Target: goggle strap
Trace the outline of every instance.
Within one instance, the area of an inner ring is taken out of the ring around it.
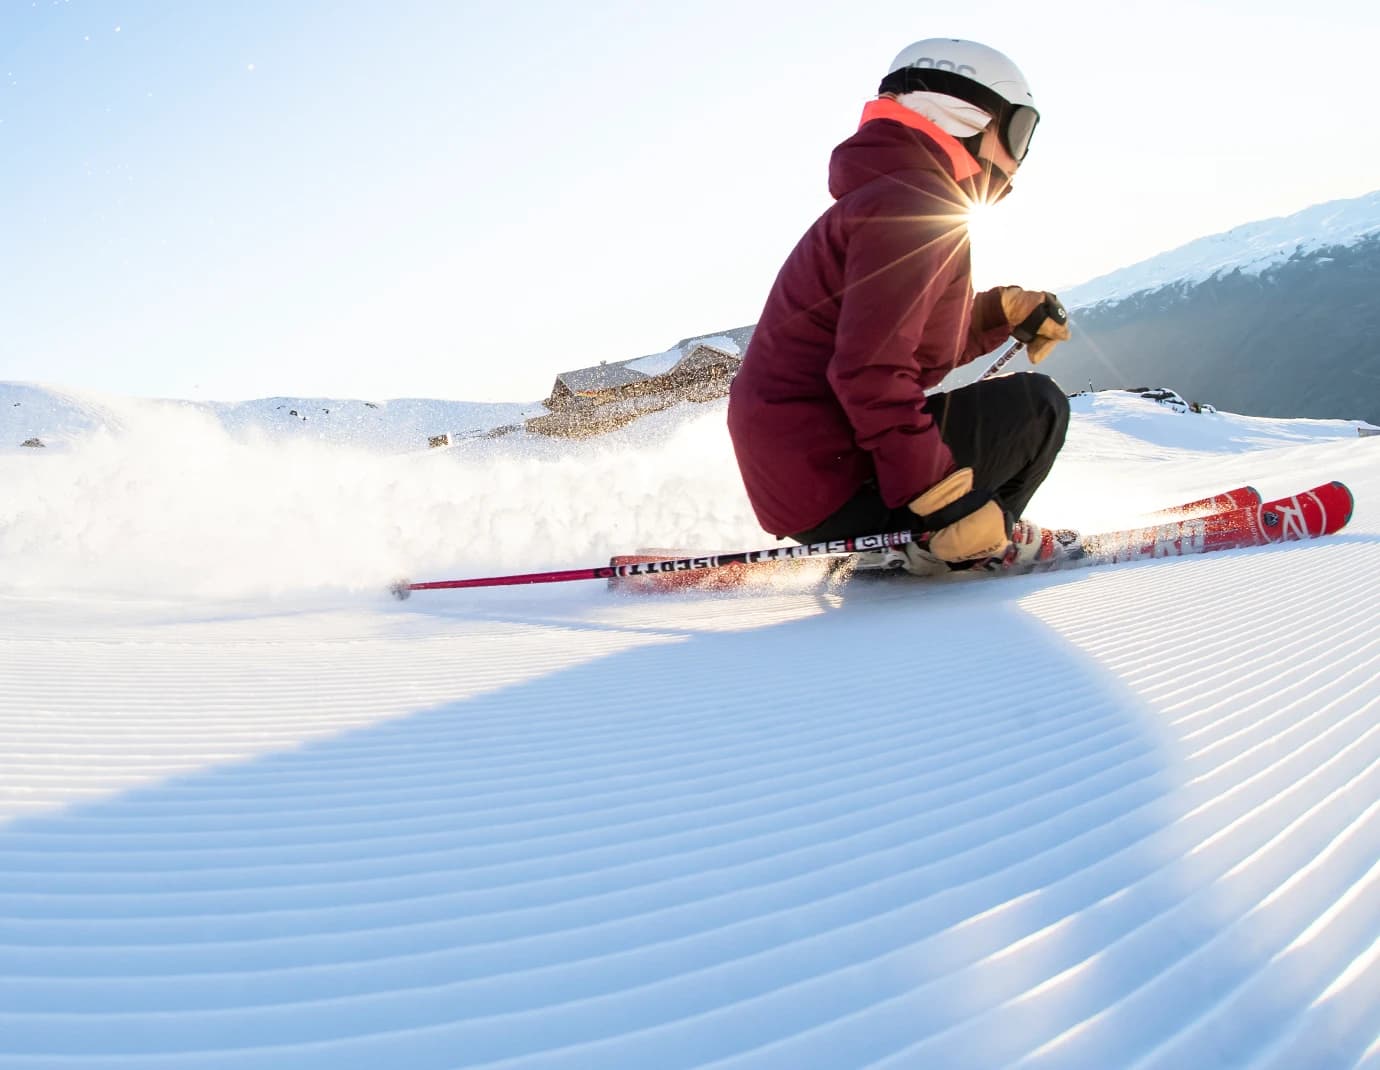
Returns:
[[[901,95],[912,92],[936,92],[955,97],[982,109],[996,120],[1004,143],[1018,160],[1022,158],[1029,143],[1029,134],[1019,153],[1010,143],[1008,129],[1012,116],[1021,109],[1026,109],[1033,113],[1038,124],[1038,112],[1028,105],[1015,105],[989,87],[971,78],[951,71],[932,68],[904,67],[887,75],[881,82],[878,92]],[[1031,123],[1030,133],[1033,134],[1035,123]]]
[[[919,91],[937,92],[958,98],[974,105],[996,118],[1012,108],[1012,104],[990,87],[956,72],[931,68],[906,67],[890,73],[881,81],[879,93],[895,93],[899,95]]]

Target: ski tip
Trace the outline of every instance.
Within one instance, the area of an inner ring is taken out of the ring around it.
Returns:
[[[396,581],[390,586],[389,590],[393,597],[400,601],[405,601],[410,597],[411,591],[411,585],[409,580],[404,578]]]
[[[1346,526],[1350,522],[1354,509],[1355,501],[1354,496],[1348,487],[1340,481],[1333,480],[1331,485],[1344,495],[1347,504],[1346,513],[1341,526]]]

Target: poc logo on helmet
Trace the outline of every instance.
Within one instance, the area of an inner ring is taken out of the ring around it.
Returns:
[[[952,61],[947,59],[936,59],[929,57],[920,57],[912,62],[909,66],[920,68],[925,68],[948,71],[971,78],[977,79],[977,70],[969,64],[956,64]]]

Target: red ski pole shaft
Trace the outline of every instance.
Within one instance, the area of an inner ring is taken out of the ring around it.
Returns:
[[[822,556],[834,556],[902,545],[921,537],[909,531],[902,531],[810,544],[576,569],[452,580],[420,582],[399,581],[391,589],[396,598],[406,599],[412,591],[507,586],[552,583],[710,569],[732,564],[747,564]]]

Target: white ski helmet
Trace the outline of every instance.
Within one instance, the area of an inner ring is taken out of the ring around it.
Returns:
[[[980,43],[958,39],[936,38],[919,41],[902,50],[893,61],[879,88],[879,93],[893,93],[900,96],[916,92],[940,94],[975,107],[997,122],[1001,140],[1016,161],[1023,160],[1039,118],[1027,81],[1015,64],[1001,52]]]

